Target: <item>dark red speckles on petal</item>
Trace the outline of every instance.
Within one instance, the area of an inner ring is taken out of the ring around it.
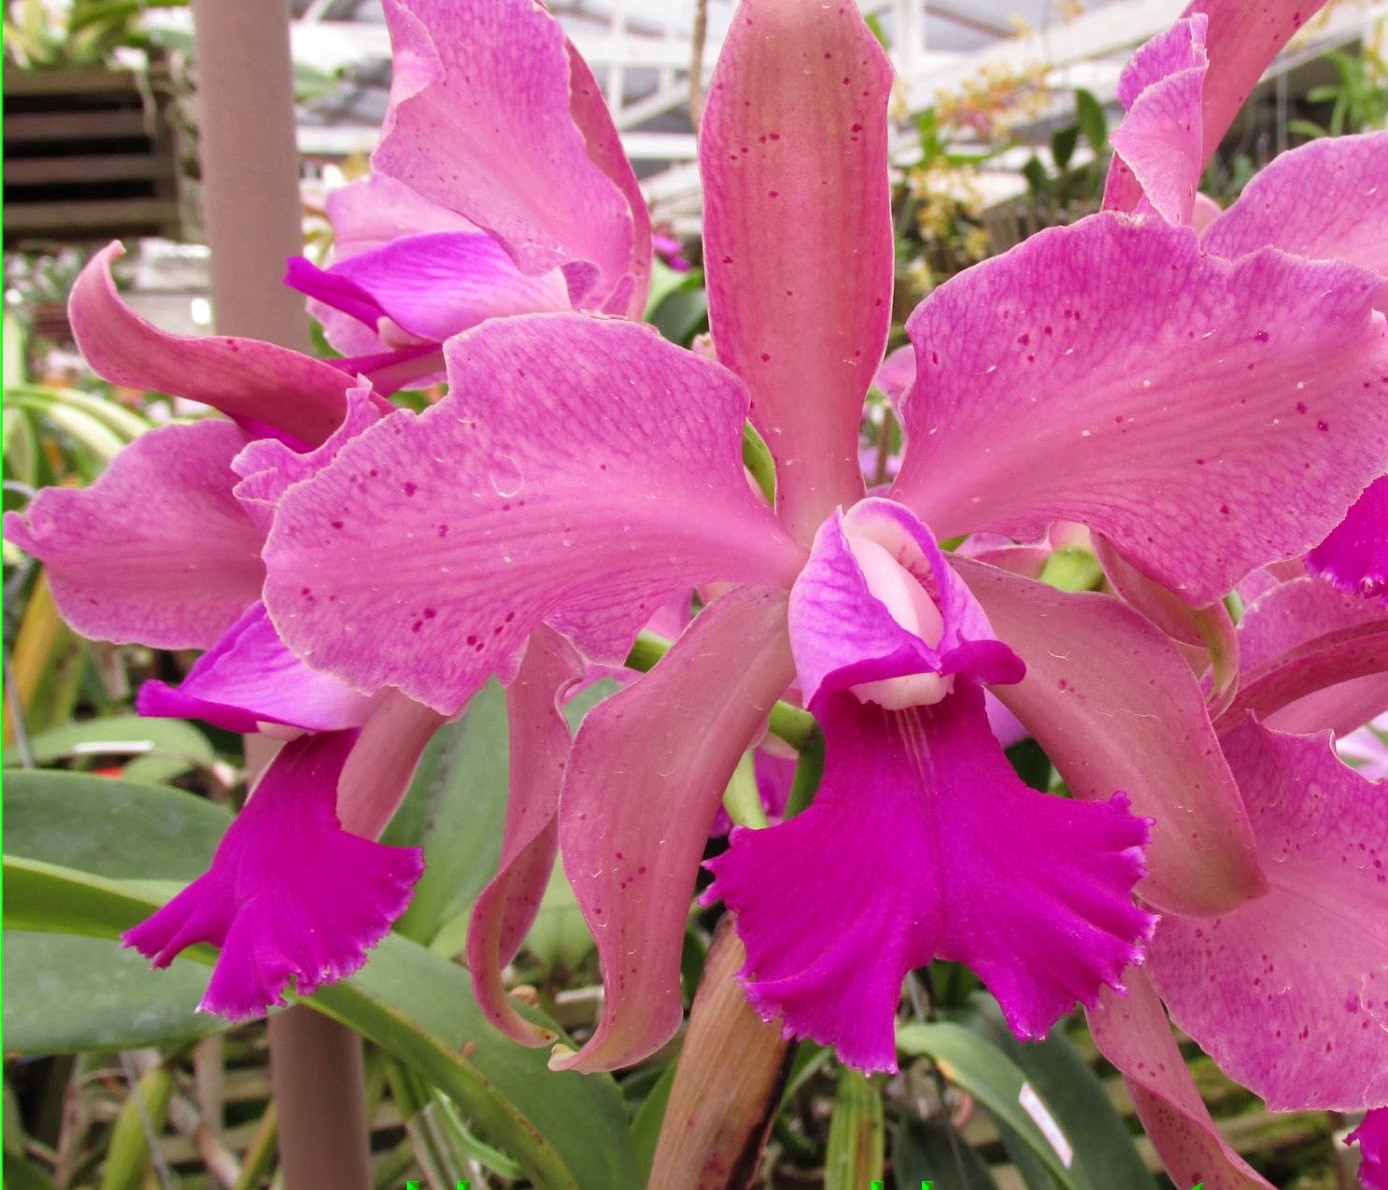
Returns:
[[[1265,331],[1258,331],[1253,337],[1257,342],[1264,343],[1269,342],[1269,333]]]

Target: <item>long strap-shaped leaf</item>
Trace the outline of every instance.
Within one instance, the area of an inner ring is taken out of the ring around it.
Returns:
[[[492,1031],[478,1012],[465,970],[403,938],[391,935],[378,948],[369,964],[356,977],[323,990],[302,1002],[345,1023],[418,1070],[459,1104],[493,1142],[514,1156],[534,1183],[558,1190],[593,1190],[638,1184],[620,1096],[610,1077],[550,1073],[544,1052],[517,1047]],[[6,929],[74,933],[113,939],[157,908],[163,899],[132,883],[107,879],[42,861],[6,856],[4,860],[4,920]],[[185,952],[199,962],[213,962],[216,953],[207,946]]]

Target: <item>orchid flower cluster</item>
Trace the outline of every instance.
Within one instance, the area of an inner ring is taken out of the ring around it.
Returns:
[[[1319,141],[1279,157],[1222,213],[1196,192],[1201,171],[1254,80],[1316,5],[1201,0],[1128,65],[1103,211],[972,268],[932,293],[906,321],[912,354],[888,366],[907,445],[893,482],[869,493],[859,463],[860,423],[891,329],[893,254],[887,153],[890,64],[853,4],[742,0],[718,63],[699,134],[711,351],[684,350],[640,323],[652,270],[650,218],[592,75],[551,17],[531,0],[387,0],[395,79],[372,175],[331,199],[338,251],[332,266],[289,265],[343,359],[323,363],[261,342],[162,335],[122,304],[103,251],[74,288],[71,323],[93,368],[111,380],[180,393],[228,415],[148,433],[87,491],[46,491],[5,524],[8,538],[44,561],[63,614],[89,636],[205,652],[178,689],[150,682],[139,708],[286,740],[204,875],[125,939],[161,965],[198,940],[222,947],[203,1007],[239,1020],[354,971],[406,906],[422,855],[378,843],[429,736],[495,674],[507,687],[513,774],[499,870],[474,907],[467,959],[481,1005],[500,1029],[530,1045],[555,1039],[515,1011],[502,978],[534,919],[558,850],[597,945],[606,989],[600,1022],[579,1050],[555,1049],[555,1069],[611,1070],[651,1054],[679,1026],[681,938],[728,778],[780,703],[811,713],[825,745],[824,775],[808,809],[766,829],[735,828],[705,896],[731,912],[748,958],[740,977],[756,1010],[865,1070],[890,1070],[903,976],[939,956],[976,970],[1020,1038],[1038,1038],[1079,1002],[1178,1184],[1267,1186],[1223,1143],[1182,1064],[1166,1015],[1275,1109],[1363,1110],[1364,1184],[1388,1186],[1388,790],[1336,757],[1332,744],[1388,707],[1388,134]],[[660,662],[590,711],[573,739],[557,708],[595,666],[621,666],[638,632],[673,607],[684,628]],[[1038,580],[1059,525],[1088,535],[1109,579],[1105,592],[1064,592]],[[1002,706],[1041,744],[1072,796],[1039,793],[1017,778],[989,721]],[[749,421],[774,462],[774,496],[750,482],[742,451]],[[419,414],[385,400],[398,388],[445,379],[448,394]]]

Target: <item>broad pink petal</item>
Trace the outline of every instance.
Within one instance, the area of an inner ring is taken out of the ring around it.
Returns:
[[[543,620],[571,636],[594,660],[619,661],[652,609],[693,586],[716,579],[790,586],[804,556],[749,487],[739,456],[746,390],[727,370],[662,341],[654,330],[624,321],[557,313],[493,320],[448,342],[450,394],[419,417],[398,412],[347,444],[330,467],[283,495],[267,547],[266,606],[287,644],[315,665],[366,691],[390,684],[446,714],[453,714],[493,671],[509,677],[516,649]],[[370,624],[369,633],[344,632],[344,624]]]
[[[1125,792],[1137,813],[1154,820],[1148,859],[1149,876],[1139,888],[1144,900],[1165,911],[1210,915],[1228,910],[1267,888],[1241,796],[1211,728],[1198,681],[1167,639],[1154,626],[1115,599],[1092,593],[1067,593],[958,557],[953,563],[987,613],[995,630],[1026,663],[1027,676],[1017,685],[995,687],[992,692],[1021,719],[1052,760],[1075,797],[1105,800],[1118,788]]]
[[[800,688],[807,703],[812,705],[823,691],[842,691],[856,685],[915,674],[962,675],[983,683],[1019,682],[1025,669],[1008,647],[996,638],[980,605],[951,568],[928,531],[905,507],[880,499],[866,499],[844,514],[836,512],[817,533],[810,559],[792,589],[788,614]],[[943,631],[937,642],[928,643],[896,622],[888,608],[872,593],[848,542],[847,532],[871,533],[875,524],[900,542],[899,563],[920,585],[942,615]]]
[[[784,626],[785,595],[777,590],[742,588],[720,598],[698,616],[662,661],[650,672],[591,711],[580,726],[561,803],[560,832],[565,868],[598,946],[605,986],[603,1014],[595,1033],[577,1055],[550,1061],[553,1068],[592,1071],[629,1064],[651,1053],[667,1040],[681,1022],[680,961],[685,924],[702,854],[724,790],[740,755],[762,735],[772,704],[794,675]]]
[[[600,312],[641,320],[648,299],[652,262],[655,246],[650,217],[645,198],[625,152],[602,91],[588,66],[571,43],[566,43],[570,69],[570,115],[583,136],[590,158],[612,181],[626,198],[632,220],[632,253],[628,278],[617,286],[602,307]]]
[[[1206,229],[1202,242],[1208,251],[1232,260],[1267,245],[1313,259],[1339,258],[1373,269],[1388,280],[1388,131],[1315,140],[1280,155],[1258,172],[1244,189],[1238,200]],[[1379,297],[1388,297],[1388,284]]]
[[[111,383],[172,394],[210,405],[236,419],[261,421],[313,446],[327,437],[342,419],[348,382],[336,368],[294,351],[258,340],[213,336],[184,337],[165,333],[132,311],[119,296],[110,272],[112,260],[124,250],[115,242],[94,256],[74,283],[68,311],[75,339],[92,370]]]
[[[1202,921],[1165,917],[1150,947],[1150,972],[1175,1021],[1233,1077],[1263,1097],[1273,1110],[1325,1109],[1352,1110],[1388,1102],[1388,789],[1361,776],[1335,756],[1328,737],[1289,736],[1247,721],[1222,736],[1225,752],[1243,790],[1271,886],[1269,893],[1221,917]]]
[[[326,674],[311,669],[286,648],[271,625],[263,604],[256,600],[214,647],[203,654],[177,689],[156,680],[143,684],[136,705],[141,715],[199,718],[237,733],[260,731],[266,722],[316,731],[334,731],[362,726],[371,704],[370,700]]]
[[[510,1002],[502,980],[502,968],[514,959],[535,919],[559,850],[557,814],[561,788],[570,755],[570,733],[559,706],[567,690],[584,677],[585,666],[569,644],[551,629],[542,626],[530,638],[517,677],[506,690],[510,739],[510,784],[498,872],[477,899],[471,915],[467,945],[467,962],[479,1006],[491,1022],[513,1039],[532,1046],[554,1042],[555,1036],[521,1016]]]
[[[1141,875],[1146,823],[1130,815],[1121,795],[1101,806],[1051,797],[1022,785],[990,731],[980,688],[963,679],[940,704],[901,712],[887,711],[844,694],[824,695],[815,708],[826,738],[826,769],[811,808],[789,821],[762,831],[734,830],[730,850],[707,865],[716,875],[707,897],[721,897],[734,914],[749,958],[742,974],[751,1001],[766,1020],[782,1014],[787,1036],[806,1036],[835,1047],[842,1062],[868,1070],[895,1070],[894,1016],[905,972],[937,956],[968,963],[990,987],[1017,1035],[1040,1038],[1077,1000],[1092,1004],[1098,989],[1140,958],[1137,942],[1149,933],[1154,920],[1132,904],[1131,889]]]
[[[1118,94],[1128,114],[1110,136],[1116,156],[1136,180],[1150,206],[1170,224],[1189,224],[1192,220],[1197,189],[1204,166],[1201,101],[1208,61],[1205,51],[1206,17],[1199,15],[1180,21],[1139,48],[1120,76]],[[1112,200],[1105,194],[1106,209],[1133,209],[1126,201],[1128,187],[1122,167],[1115,166],[1109,177],[1116,192]]]
[[[1307,555],[1307,567],[1313,573],[1322,575],[1341,591],[1368,599],[1375,599],[1388,608],[1388,475],[1373,481],[1349,510],[1344,519],[1326,538]]]
[[[492,316],[569,309],[566,286],[558,273],[532,277],[519,272],[511,259],[489,234],[476,230],[422,233],[405,237],[320,270],[301,257],[291,259],[286,281],[297,289],[341,309],[374,329],[383,317],[415,339],[440,342]]]
[[[1123,997],[1101,989],[1097,1005],[1091,1007],[1088,1014],[1092,1035],[1102,1054],[1123,1074],[1145,1131],[1178,1188],[1203,1186],[1205,1190],[1273,1190],[1272,1186],[1242,1160],[1223,1137],[1202,1100],[1177,1045],[1160,1002],[1145,971],[1131,968],[1123,977],[1128,993]]]
[[[356,971],[407,905],[412,887],[424,868],[418,849],[386,847],[341,831],[334,808],[338,778],[356,733],[308,735],[285,745],[218,847],[211,869],[141,925],[125,933],[123,941],[164,968],[186,947],[205,941],[223,949],[199,1009],[237,1020],[249,1019],[285,1002],[286,991],[302,996]]]
[[[492,232],[512,255],[522,272],[534,275],[563,267],[575,308],[600,309],[616,290],[628,301],[639,265],[634,236],[635,222],[626,192],[608,176],[609,154],[598,165],[570,111],[570,63],[562,28],[543,8],[529,0],[391,0],[384,6],[393,44],[396,73],[382,141],[373,156],[373,167],[413,188],[418,194]],[[649,243],[641,248],[649,261]]]
[[[864,399],[883,352],[889,327],[894,257],[886,157],[887,103],[893,77],[889,61],[852,4],[808,5],[796,0],[744,0],[737,10],[715,72],[700,129],[700,160],[705,192],[705,262],[712,333],[719,359],[744,378],[752,392],[752,418],[778,464],[778,499],[791,530],[806,544],[836,505],[850,506],[863,492],[856,446]]]
[[[227,421],[210,420],[152,430],[125,448],[89,489],[45,488],[22,514],[8,513],[4,521],[6,538],[45,563],[55,600],[64,618],[84,636],[170,649],[211,647],[258,597],[264,571],[259,558],[261,535],[233,497],[232,459],[248,443],[246,433]]]
[[[1349,1143],[1358,1143],[1361,1151],[1360,1180],[1366,1190],[1388,1190],[1388,1107],[1381,1107],[1368,1113],[1360,1126],[1346,1137]]]
[[[1077,521],[1108,536],[1130,562],[1194,606],[1211,604],[1256,566],[1305,552],[1327,533],[1382,466],[1388,450],[1388,330],[1371,308],[1377,275],[1340,263],[1308,262],[1269,249],[1233,263],[1204,255],[1189,229],[1105,213],[1033,237],[1008,253],[970,269],[933,292],[907,322],[919,359],[917,382],[903,405],[908,447],[892,496],[907,504],[943,538],[980,529],[1034,539],[1053,518]]]
[[[268,534],[278,502],[290,486],[317,474],[335,458],[344,445],[378,422],[383,415],[369,387],[359,385],[347,390],[347,405],[342,422],[323,443],[312,450],[296,450],[275,439],[263,438],[251,442],[232,461],[232,469],[240,479],[233,493],[262,535]]]
[[[339,263],[366,252],[381,248],[402,237],[421,233],[475,230],[475,224],[441,205],[428,201],[402,182],[379,173],[373,173],[367,177],[329,192],[325,205],[333,230],[333,260]]]
[[[376,173],[330,192],[325,205],[334,233],[332,259],[337,263],[385,246],[400,237],[436,231],[476,231],[475,224],[428,201],[397,180]],[[322,323],[325,335],[332,347],[348,356],[364,356],[380,352],[380,341],[372,323],[370,328],[336,308],[311,298],[308,304],[310,313]]]

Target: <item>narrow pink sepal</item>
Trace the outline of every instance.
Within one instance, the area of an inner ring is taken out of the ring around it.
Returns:
[[[1377,303],[1382,307],[1388,297],[1388,135],[1387,131],[1314,140],[1278,156],[1252,178],[1235,203],[1205,230],[1202,240],[1206,250],[1232,260],[1267,245],[1312,259],[1338,258],[1373,269],[1386,278]]]
[[[1331,729],[1340,736],[1388,709],[1388,672],[1377,672],[1371,656],[1366,658],[1362,633],[1379,625],[1388,631],[1388,613],[1377,603],[1342,593],[1320,578],[1304,577],[1279,582],[1248,603],[1238,627],[1245,698],[1256,697],[1259,720],[1269,728],[1295,734]],[[1388,670],[1388,653],[1381,654]],[[1342,665],[1347,656],[1354,664]]]
[[[599,949],[605,992],[601,1021],[581,1052],[550,1062],[555,1069],[603,1070],[627,1065],[653,1052],[675,1032],[681,1020],[680,963],[685,927],[700,861],[724,790],[741,754],[762,735],[772,704],[794,677],[785,626],[785,593],[743,587],[720,598],[698,615],[663,660],[650,672],[590,711],[579,730],[560,807],[560,833],[565,869]]]
[[[408,793],[415,771],[429,742],[446,720],[443,716],[389,688],[376,694],[338,784],[337,810],[344,831],[372,840],[380,836]]]
[[[124,251],[117,242],[95,254],[74,283],[68,314],[76,341],[92,370],[111,383],[164,392],[205,403],[236,419],[264,422],[312,446],[326,438],[342,419],[349,382],[334,367],[297,352],[262,341],[221,336],[178,336],[163,332],[131,310],[118,295],[110,270],[112,261]]]
[[[210,870],[142,924],[126,932],[122,941],[164,968],[188,946],[206,941],[222,949],[200,1009],[238,1021],[262,1015],[271,1005],[284,1005],[286,991],[302,996],[355,972],[407,905],[412,887],[423,871],[422,851],[388,847],[341,831],[334,807],[338,778],[357,733],[308,735],[286,744],[219,845]]]
[[[1191,224],[1199,181],[1204,165],[1201,100],[1208,62],[1204,47],[1207,20],[1202,14],[1181,20],[1140,47],[1120,76],[1118,94],[1128,113],[1110,137],[1115,153],[1136,179],[1150,207],[1171,224]],[[1122,171],[1111,173],[1114,195],[1105,194],[1105,209],[1131,210]]]
[[[381,142],[371,160],[374,168],[496,235],[525,274],[541,274],[563,268],[574,308],[601,309],[614,293],[629,301],[640,265],[634,237],[635,222],[626,192],[609,177],[610,153],[599,165],[571,114],[570,63],[562,28],[542,7],[529,0],[390,0],[385,7],[397,70]]]
[[[1312,573],[1322,575],[1341,591],[1368,599],[1377,599],[1384,607],[1388,607],[1388,475],[1373,481],[1349,510],[1344,519],[1327,537],[1306,556],[1307,567]]]
[[[836,511],[817,533],[810,558],[791,591],[789,621],[799,683],[805,701],[812,706],[822,692],[846,690],[854,685],[916,674],[962,675],[982,683],[1009,683],[1021,680],[1025,668],[1013,652],[995,636],[985,614],[963,581],[953,571],[927,528],[905,506],[870,497],[843,514]],[[918,583],[942,616],[943,630],[937,642],[927,643],[900,625],[870,589],[861,567],[848,545],[848,534],[868,535],[878,542],[896,541],[896,560]]]
[[[337,731],[361,726],[366,720],[372,701],[326,674],[313,670],[286,648],[269,621],[263,604],[257,600],[213,647],[202,655],[176,690],[160,681],[148,681],[142,686],[137,699],[137,711],[146,716],[199,718],[239,734],[260,731],[263,724],[279,724],[311,731]]]
[[[887,57],[853,5],[811,6],[796,0],[746,0],[737,10],[719,58],[700,128],[700,162],[705,194],[705,263],[712,334],[719,358],[746,381],[752,393],[752,418],[778,464],[778,501],[793,532],[805,543],[836,505],[850,506],[863,492],[856,447],[863,402],[885,346],[889,325],[894,261],[886,151],[887,105],[893,74]]]
[[[1016,1034],[1038,1039],[1077,1001],[1092,1003],[1100,985],[1117,982],[1155,921],[1132,903],[1132,888],[1141,876],[1146,823],[1130,814],[1121,795],[1103,806],[1049,797],[1020,783],[991,732],[980,688],[963,678],[940,704],[899,712],[859,703],[851,694],[824,694],[814,706],[826,738],[826,769],[811,808],[787,822],[761,831],[734,830],[730,850],[707,864],[716,877],[706,896],[722,899],[733,912],[748,956],[742,975],[751,1002],[766,1020],[781,1014],[787,1036],[809,1037],[835,1047],[842,1062],[867,1070],[895,1070],[894,1017],[905,972],[938,956],[966,963],[987,983]]]
[[[1088,593],[1067,593],[957,556],[953,563],[987,613],[996,631],[1026,663],[1027,675],[1020,684],[995,687],[992,691],[1027,727],[1057,767],[1074,796],[1092,800],[1107,799],[1116,788],[1124,790],[1137,813],[1155,821],[1147,858],[1149,873],[1139,892],[1160,910],[1206,916],[1222,912],[1261,894],[1267,887],[1243,801],[1210,725],[1200,685],[1167,638],[1149,622],[1113,597]]]
[[[1121,997],[1105,989],[1087,1013],[1092,1033],[1099,1050],[1123,1075],[1144,1128],[1176,1185],[1185,1188],[1203,1185],[1204,1190],[1275,1190],[1271,1185],[1248,1166],[1223,1137],[1200,1096],[1174,1038],[1160,1002],[1145,971],[1131,968],[1124,976],[1127,994]]]
[[[557,810],[571,746],[569,728],[558,705],[568,690],[585,676],[585,665],[569,644],[551,629],[541,625],[530,637],[517,676],[506,691],[510,740],[510,778],[505,825],[497,874],[480,893],[471,914],[467,943],[467,962],[479,1008],[497,1028],[520,1043],[535,1046],[553,1043],[555,1035],[522,1017],[511,1003],[502,980],[502,968],[514,959],[535,919],[555,863],[558,846]]]
[[[65,620],[85,636],[170,649],[211,647],[258,596],[264,572],[260,559],[261,536],[232,495],[232,459],[248,443],[246,434],[230,422],[209,420],[151,430],[121,451],[98,480],[87,489],[47,488],[35,497],[23,514],[5,514],[4,537],[45,563],[54,598]]]
[[[653,609],[694,586],[717,579],[789,586],[805,557],[747,483],[739,454],[747,392],[729,371],[665,342],[652,329],[622,320],[553,313],[492,320],[447,343],[451,393],[420,416],[397,412],[352,440],[318,476],[289,488],[280,501],[266,549],[268,609],[286,644],[315,665],[366,691],[388,684],[450,715],[495,671],[509,679],[518,647],[542,620],[566,634],[593,660],[619,662]],[[344,632],[343,623],[371,624],[370,633]]]
[[[1254,567],[1303,553],[1322,538],[1381,468],[1388,453],[1388,329],[1372,308],[1378,275],[1340,262],[1311,262],[1268,249],[1232,263],[1203,254],[1194,231],[1102,212],[1067,228],[1050,229],[956,277],[929,295],[906,324],[917,349],[918,375],[902,409],[909,444],[892,496],[907,504],[942,538],[983,529],[1033,539],[1054,519],[1076,521],[1106,535],[1134,565],[1196,607],[1213,603]]]
[[[1267,895],[1213,920],[1166,917],[1151,944],[1149,970],[1176,1023],[1237,1080],[1265,1099],[1272,1110],[1355,1110],[1388,1102],[1388,789],[1359,775],[1336,756],[1328,736],[1292,736],[1270,731],[1248,719],[1222,736],[1224,750],[1243,790],[1271,887]]]
[[[1388,1107],[1380,1107],[1367,1113],[1361,1125],[1346,1137],[1347,1143],[1358,1143],[1361,1151],[1359,1178],[1365,1190],[1388,1190]]]
[[[1231,705],[1215,724],[1220,730],[1238,724],[1248,713],[1283,730],[1318,730],[1328,728],[1342,734],[1384,710],[1382,699],[1388,667],[1388,617],[1379,617],[1368,622],[1327,633],[1246,674]]]

